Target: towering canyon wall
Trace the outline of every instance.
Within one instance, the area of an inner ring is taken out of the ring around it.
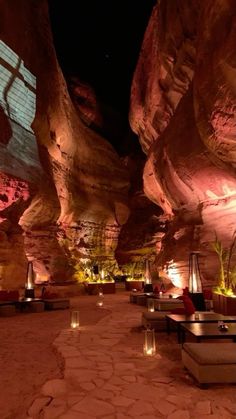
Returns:
[[[211,247],[216,235],[225,247],[230,245],[236,226],[236,176],[235,165],[236,137],[235,132],[236,110],[236,94],[235,85],[236,69],[235,46],[236,36],[235,27],[236,23],[235,2],[231,0],[175,0],[160,0],[154,9],[146,32],[133,81],[131,95],[130,122],[133,130],[138,134],[143,149],[147,156],[143,178],[145,192],[148,198],[161,207],[170,222],[170,229],[163,240],[161,252],[156,260],[158,265],[168,265],[168,271],[177,285],[185,286],[187,279],[189,251],[200,250],[200,262],[205,286],[215,283],[217,272],[217,258]]]
[[[126,169],[111,145],[84,125],[69,96],[65,82],[57,61],[53,45],[48,15],[47,1],[43,0],[36,4],[34,0],[10,0],[0,2],[1,23],[0,60],[0,112],[0,124],[1,128],[0,141],[1,152],[0,161],[1,184],[0,199],[0,230],[3,240],[0,249],[0,262],[3,287],[16,286],[25,282],[26,258],[34,261],[34,266],[39,276],[60,282],[71,278],[70,257],[83,258],[107,258],[113,260],[119,232],[122,225],[128,218],[127,195],[129,183]],[[17,254],[15,254],[13,242],[16,233],[19,241]]]

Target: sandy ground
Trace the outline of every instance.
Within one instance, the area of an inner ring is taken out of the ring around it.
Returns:
[[[143,307],[135,305],[130,305],[127,292],[122,295],[107,296],[107,304],[101,309],[96,306],[97,296],[81,296],[71,299],[71,308],[80,310],[81,325],[96,325],[91,332],[98,344],[98,354],[103,356],[108,347],[98,343],[104,340],[116,339],[114,326],[122,329],[122,321],[127,321],[132,323],[129,334],[124,336],[117,344],[113,344],[113,358],[120,368],[123,362],[134,363],[133,373],[135,380],[129,381],[131,389],[128,394],[129,398],[134,399],[138,398],[132,393],[132,383],[137,383],[142,386],[149,385],[149,391],[153,392],[152,401],[158,396],[156,390],[170,399],[166,405],[165,397],[158,398],[158,410],[165,412],[154,417],[168,417],[167,407],[181,411],[180,415],[175,412],[170,417],[177,419],[236,419],[235,385],[212,385],[207,389],[201,390],[184,369],[181,360],[181,352],[174,332],[169,336],[165,333],[161,333],[156,336],[158,352],[156,359],[142,358],[143,332],[141,326],[140,317]],[[0,419],[26,419],[28,409],[39,396],[44,383],[55,378],[63,378],[64,364],[53,344],[60,332],[70,328],[70,310],[49,311],[38,313],[18,313],[15,317],[0,318]],[[118,388],[121,401],[124,400],[123,393],[126,381]],[[117,412],[126,411],[126,406],[121,404],[114,405]],[[84,344],[87,349],[89,333],[88,327],[88,334],[84,333],[85,340]],[[115,369],[113,380],[119,379],[119,369]],[[52,401],[49,407],[49,415],[56,408]],[[81,381],[77,395],[79,404]],[[83,339],[80,343],[80,349],[83,354]],[[76,410],[72,417],[81,417]],[[92,398],[101,388],[96,388]],[[137,403],[143,402],[143,392],[141,398]],[[135,418],[140,415],[133,414],[130,416]],[[112,406],[113,399],[109,402]],[[150,407],[147,402],[145,407]],[[105,317],[104,321],[98,321]],[[93,370],[93,360],[91,360]]]
[[[13,317],[0,317],[0,419],[25,419],[27,411],[33,400],[35,395],[44,382],[52,378],[60,378],[63,365],[63,361],[56,352],[53,346],[53,342],[61,330],[68,328],[70,319],[70,310],[59,310],[55,311],[46,311],[42,313],[18,313]],[[82,296],[71,299],[71,308],[82,308],[81,317],[82,324],[94,324],[109,313],[107,310],[99,310],[96,306],[94,297],[88,296]]]

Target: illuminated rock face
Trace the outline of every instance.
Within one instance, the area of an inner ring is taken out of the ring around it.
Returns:
[[[164,264],[168,261],[180,285],[186,285],[187,277],[189,251],[199,249],[201,253],[200,262],[204,279],[204,285],[209,285],[215,282],[217,266],[216,257],[211,246],[216,234],[225,246],[229,245],[236,225],[235,120],[235,106],[236,102],[235,79],[236,75],[235,64],[235,6],[233,2],[220,0],[203,2],[194,0],[184,1],[160,0],[154,10],[147,29],[132,86],[130,120],[133,129],[139,136],[143,149],[148,156],[144,172],[144,189],[146,194],[152,201],[161,206],[171,221],[169,232],[164,241],[162,251],[158,258],[158,263]]]
[[[113,258],[121,226],[128,218],[127,195],[129,185],[128,176],[125,168],[111,145],[84,125],[69,96],[66,85],[56,59],[48,18],[47,1],[41,1],[40,8],[31,0],[10,1],[1,5],[1,57],[0,120],[2,136],[0,143],[0,171],[11,180],[19,179],[25,182],[28,195],[27,205],[23,208],[21,204],[23,192],[19,186],[18,200],[9,197],[16,192],[9,192],[7,188],[1,190],[0,206],[7,206],[9,214],[14,203],[19,209],[19,224],[25,232],[25,251],[28,258],[33,259],[37,274],[60,282],[71,278],[68,256],[69,248],[80,257],[106,257]],[[5,277],[4,287],[9,284],[9,277]],[[22,39],[22,33],[27,33],[27,39]],[[8,266],[6,262],[2,271],[6,272]],[[82,110],[88,119],[89,114]],[[25,282],[25,277],[20,281]],[[67,247],[65,254],[65,242]]]
[[[125,157],[125,163],[130,175],[131,184],[130,197],[130,216],[128,220],[123,226],[119,235],[118,245],[116,251],[116,257],[117,261],[122,267],[124,271],[129,272],[135,265],[134,274],[136,274],[140,269],[144,274],[145,268],[145,263],[146,259],[150,260],[154,259],[157,251],[157,247],[160,242],[165,230],[165,220],[161,216],[163,212],[161,208],[152,203],[144,194],[142,188],[142,175],[144,163],[145,162],[143,153],[137,152],[135,154]]]
[[[21,284],[25,277],[25,267],[27,262],[24,249],[24,242],[22,234],[22,230],[18,224],[21,215],[27,207],[30,195],[29,184],[26,182],[3,173],[0,173],[0,286],[5,286],[7,282],[7,287],[16,287]]]

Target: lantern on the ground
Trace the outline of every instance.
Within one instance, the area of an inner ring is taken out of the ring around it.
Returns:
[[[156,346],[155,337],[155,333],[154,329],[147,328],[144,332],[144,339],[143,352],[145,356],[154,356],[156,353]]]
[[[104,296],[102,288],[101,287],[98,291],[98,296],[96,304],[98,307],[102,307],[104,303]]]
[[[152,298],[148,298],[147,301],[147,307],[149,312],[154,312],[155,310],[154,299]]]
[[[79,311],[73,310],[72,312],[71,310],[71,314],[70,323],[71,329],[78,329],[79,327]]]

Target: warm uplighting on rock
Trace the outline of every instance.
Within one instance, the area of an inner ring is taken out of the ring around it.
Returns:
[[[170,279],[174,286],[181,289],[182,287],[183,289],[183,281],[181,278],[181,274],[180,274],[178,266],[172,260],[168,265],[167,273]]]
[[[35,280],[35,284],[40,284],[47,283],[49,280],[49,276],[46,274],[42,274],[37,272],[36,275]]]

